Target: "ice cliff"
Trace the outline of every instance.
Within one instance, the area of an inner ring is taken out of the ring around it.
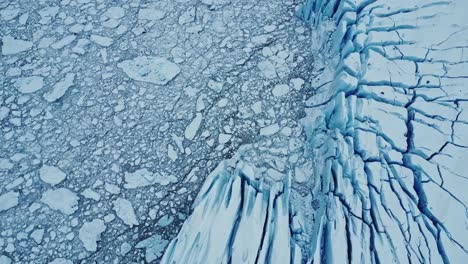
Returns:
[[[254,169],[240,158],[222,163],[208,178],[199,195],[192,214],[186,221],[178,236],[167,248],[162,263],[464,263],[468,261],[467,163],[468,151],[468,58],[465,53],[468,46],[468,20],[465,14],[468,4],[463,0],[441,1],[415,0],[308,0],[297,13],[311,26],[316,41],[310,51],[314,53],[318,74],[314,81],[315,94],[305,102],[306,117],[302,120],[307,139],[306,145],[311,161],[310,196],[321,205],[312,215],[304,211],[313,208],[299,204],[291,196],[291,176],[284,175],[275,181],[262,181]]]

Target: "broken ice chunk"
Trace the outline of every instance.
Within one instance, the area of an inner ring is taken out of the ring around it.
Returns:
[[[73,264],[73,262],[71,260],[63,258],[57,258],[55,259],[51,262],[47,263],[50,264]]]
[[[278,124],[274,124],[267,126],[260,129],[260,135],[264,136],[268,136],[276,134],[279,130],[280,128]]]
[[[61,49],[66,46],[73,42],[76,38],[76,36],[74,35],[69,35],[64,37],[50,46],[54,49]]]
[[[53,90],[49,92],[44,94],[44,99],[49,102],[54,102],[63,97],[69,88],[74,84],[75,74],[71,73],[67,73],[64,79],[56,84],[54,85]]]
[[[86,189],[81,193],[85,198],[92,199],[96,201],[99,201],[101,197],[100,194],[89,188]]]
[[[11,264],[12,262],[10,258],[4,255],[0,255],[0,264]]]
[[[125,188],[130,189],[148,186],[154,184],[159,184],[164,186],[173,183],[177,182],[177,178],[172,175],[167,176],[157,173],[153,173],[145,169],[140,169],[132,173],[126,172],[124,177],[126,182],[124,186]]]
[[[39,175],[41,180],[53,186],[57,185],[61,182],[66,178],[66,174],[60,169],[54,166],[44,165],[39,169]]]
[[[110,38],[97,35],[91,35],[90,40],[101,46],[105,47],[109,47],[111,44],[112,46],[113,40]]]
[[[145,8],[147,9],[140,9],[139,13],[138,14],[138,19],[143,20],[160,20],[165,17],[165,12],[157,9],[149,8]]]
[[[284,84],[280,84],[278,85],[277,85],[273,88],[272,93],[275,97],[278,97],[286,95],[288,92],[289,94],[289,86]]]
[[[127,60],[120,63],[117,66],[123,70],[126,75],[130,78],[139,81],[147,82],[159,85],[164,85],[175,78],[180,72],[178,65],[164,58],[160,57],[149,57],[141,56],[135,58],[131,60]]]
[[[115,19],[119,19],[123,17],[124,17],[125,13],[125,9],[121,8],[123,7],[113,6],[115,7],[111,7],[103,14],[109,18]]]
[[[119,218],[127,225],[131,226],[132,227],[139,224],[137,219],[132,205],[130,201],[126,199],[120,198],[113,202],[114,210]]]
[[[66,188],[61,188],[54,190],[48,190],[44,192],[42,196],[41,201],[50,207],[51,209],[60,211],[65,214],[70,215],[74,213],[78,208],[78,203],[79,197],[73,192]]]
[[[19,193],[15,192],[8,192],[0,196],[0,212],[2,212],[14,207],[18,205],[18,201]]]
[[[44,234],[44,229],[37,229],[33,231],[30,235],[31,238],[38,244],[40,244],[42,241]]]
[[[232,135],[226,134],[220,133],[222,134],[219,134],[218,140],[219,144],[224,144],[228,142],[229,142],[232,137]]]
[[[2,20],[8,21],[13,19],[17,17],[21,10],[22,9],[14,8],[10,6],[5,9],[2,9],[0,12],[0,16]]]
[[[7,35],[2,38],[3,45],[2,46],[2,54],[5,55],[11,55],[16,54],[27,51],[31,49],[33,45],[33,42],[17,39],[13,38],[11,35]]]
[[[33,93],[39,90],[43,87],[44,84],[43,77],[37,76],[31,76],[29,77],[25,77],[19,78],[14,81],[14,84],[18,91],[25,94]]]
[[[216,92],[221,92],[223,88],[224,84],[223,82],[217,82],[213,80],[209,80],[208,85],[208,87]]]
[[[262,61],[258,63],[258,67],[266,78],[271,79],[277,77],[277,73],[274,64],[269,61]]]
[[[79,237],[85,248],[88,251],[94,252],[97,248],[97,241],[99,241],[102,233],[106,230],[106,227],[103,220],[98,219],[94,219],[93,221],[89,222],[85,222],[79,231]]]
[[[195,117],[191,122],[186,128],[185,131],[185,137],[190,140],[193,140],[195,137],[203,119],[203,117],[201,113],[197,113]]]
[[[145,248],[145,258],[147,263],[149,263],[161,256],[168,243],[168,241],[163,239],[160,235],[157,234],[144,240],[140,242],[136,245],[136,248]]]

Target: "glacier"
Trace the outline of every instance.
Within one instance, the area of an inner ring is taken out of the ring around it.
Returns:
[[[161,263],[434,263],[466,263],[468,259],[467,165],[468,103],[468,58],[465,52],[468,47],[468,20],[465,16],[468,2],[460,0],[435,1],[423,0],[307,0],[297,13],[312,29],[313,44],[307,52],[311,52],[315,59],[313,86],[316,92],[304,102],[305,117],[301,120],[307,139],[303,143],[309,159],[308,165],[281,173],[259,168],[249,159],[245,159],[245,153],[251,146],[240,149],[235,157],[224,161],[208,176],[193,206],[193,211],[174,240],[170,242]],[[299,189],[308,193],[300,198]]]
[[[467,0],[112,0],[1,0],[0,5],[0,264],[23,263],[149,263],[178,264],[263,263],[267,264],[372,263],[468,263],[467,166],[468,129]]]

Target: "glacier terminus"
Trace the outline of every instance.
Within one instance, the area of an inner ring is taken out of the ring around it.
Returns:
[[[67,264],[82,263],[243,264],[368,264],[405,263],[468,264],[468,45],[468,2],[464,0],[43,0],[0,0],[0,264],[25,263]]]

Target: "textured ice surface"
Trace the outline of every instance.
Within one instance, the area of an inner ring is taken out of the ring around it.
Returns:
[[[0,1],[0,259],[0,263],[313,263],[467,263],[466,155],[468,126],[467,102],[467,7],[465,1],[395,0],[206,0],[114,1],[90,0],[36,1]]]
[[[467,158],[466,145],[456,138],[466,138],[466,119],[462,118],[466,105],[466,59],[463,53],[467,42],[468,21],[463,14],[468,6],[464,1],[437,2],[425,1],[331,1],[309,0],[298,13],[312,26],[317,77],[312,82],[317,91],[306,102],[306,117],[302,120],[308,140],[311,173],[309,177],[302,175],[296,168],[298,182],[310,182],[309,190],[314,202],[304,207],[300,200],[290,199],[285,194],[279,195],[290,208],[286,217],[281,206],[273,206],[270,212],[265,205],[259,206],[250,197],[253,187],[254,197],[269,202],[260,196],[275,185],[258,187],[243,162],[231,169],[222,164],[210,176],[199,194],[192,214],[186,221],[178,236],[166,250],[162,263],[297,263],[463,263],[468,261],[468,225],[466,167],[462,161]],[[274,135],[279,129],[272,124],[259,132],[263,135]],[[277,85],[273,90],[273,96],[284,96],[288,90]],[[258,64],[266,77],[275,76],[266,64]],[[274,237],[275,245],[265,244],[265,237]],[[284,193],[296,192],[286,183]],[[262,221],[265,216],[277,216],[274,220]],[[253,230],[263,230],[260,236]],[[267,246],[267,255],[262,255]],[[301,248],[293,251],[294,246]]]

